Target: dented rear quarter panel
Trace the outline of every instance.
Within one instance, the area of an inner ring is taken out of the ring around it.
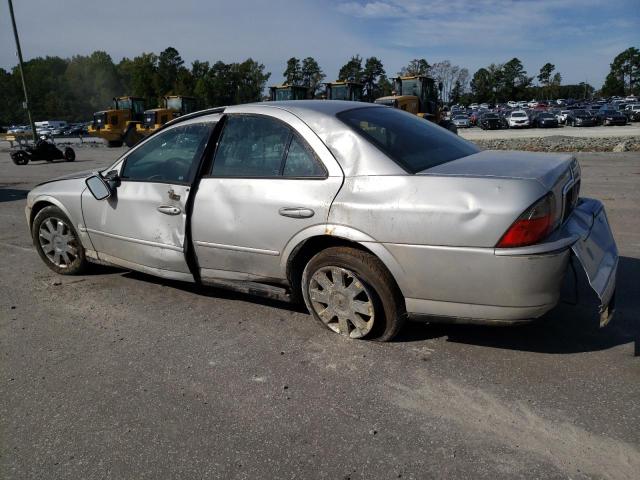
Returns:
[[[440,246],[493,247],[515,219],[534,202],[549,190],[536,180],[524,179],[422,175],[398,175],[394,176],[362,176],[346,178],[343,186],[333,203],[329,217],[329,224],[347,225],[363,232],[378,242],[389,243]]]

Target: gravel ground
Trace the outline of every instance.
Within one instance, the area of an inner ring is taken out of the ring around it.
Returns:
[[[618,282],[618,314],[611,324],[599,330],[593,304],[579,307],[563,304],[535,324],[514,328],[493,328],[476,326],[408,324],[394,343],[382,344],[346,340],[318,326],[303,310],[284,304],[115,269],[98,269],[85,276],[63,277],[49,271],[34,251],[24,217],[24,199],[29,189],[38,182],[70,172],[107,166],[124,149],[79,148],[77,162],[34,163],[23,167],[13,166],[6,153],[0,153],[0,255],[0,478],[85,479],[110,478],[155,479],[227,478],[421,479],[426,478],[521,479],[631,479],[640,471],[640,294],[640,228],[636,217],[640,198],[640,157],[632,153],[577,154],[583,169],[583,195],[603,199],[621,254]]]
[[[634,137],[607,137],[603,138],[591,137],[573,137],[556,135],[552,136],[524,138],[500,139],[474,139],[472,141],[482,148],[492,150],[519,150],[549,152],[619,152],[640,151],[640,136]]]

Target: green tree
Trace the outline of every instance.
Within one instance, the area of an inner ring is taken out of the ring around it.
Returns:
[[[491,72],[485,68],[481,68],[475,72],[470,84],[472,92],[476,101],[481,102],[486,101],[493,96],[493,85],[494,81]]]
[[[285,83],[289,85],[300,85],[302,81],[303,77],[302,73],[302,69],[299,58],[291,57],[287,62],[287,66],[283,74],[284,79],[285,77]]]
[[[606,79],[602,89],[602,94],[606,96],[632,94],[640,94],[640,49],[631,47],[616,56],[610,66],[610,71]]]
[[[399,73],[400,76],[419,76],[428,75],[430,71],[431,67],[425,58],[420,59],[414,59],[410,61],[408,65],[402,68]]]
[[[538,81],[544,86],[548,86],[550,84],[552,75],[555,69],[555,65],[550,63],[546,63],[546,64],[542,66],[539,73],[537,77]]]
[[[502,90],[500,96],[503,100],[523,99],[524,95],[525,89],[529,87],[533,77],[528,77],[522,63],[519,59],[514,57],[503,65],[502,70],[503,81]]]
[[[385,75],[386,73],[381,60],[375,57],[370,57],[366,59],[364,69],[362,73],[361,80],[364,85],[364,95],[367,100],[371,102],[383,95],[379,86],[379,82],[382,76],[386,79]]]
[[[463,93],[462,86],[461,82],[458,80],[456,80],[454,85],[449,96],[449,100],[452,104],[456,104],[460,102],[460,99]]]
[[[301,83],[306,86],[309,87],[312,97],[315,97],[323,79],[326,77],[316,60],[312,57],[303,58],[300,74],[301,72]]]
[[[362,63],[362,58],[358,55],[352,57],[347,63],[340,68],[338,78],[341,81],[349,81],[354,82],[361,83],[362,79],[363,72]]]
[[[158,57],[158,64],[155,85],[158,96],[163,96],[169,94],[176,94],[178,89],[178,77],[184,65],[184,61],[177,50],[173,47],[169,47],[161,52]]]
[[[74,117],[81,119],[90,118],[95,111],[104,109],[110,106],[113,97],[123,95],[121,79],[117,69],[108,53],[101,51],[95,51],[89,56],[74,56],[68,63],[64,76],[68,88],[72,95],[72,101]]]
[[[154,108],[157,104],[157,99],[164,94],[156,90],[158,70],[158,56],[153,53],[143,53],[132,60],[125,58],[118,64],[117,69],[120,76],[123,89],[122,94],[136,96],[144,98],[147,108]]]

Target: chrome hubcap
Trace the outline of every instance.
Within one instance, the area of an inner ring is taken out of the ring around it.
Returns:
[[[55,265],[60,268],[67,268],[74,262],[77,257],[77,247],[76,240],[68,225],[60,219],[55,217],[50,217],[40,225],[39,234],[39,243],[46,257]]]
[[[328,266],[318,270],[312,275],[309,287],[309,297],[312,308],[324,323],[333,331],[352,338],[361,338],[370,332],[374,324],[374,307],[368,290],[356,276],[354,272],[340,267]]]

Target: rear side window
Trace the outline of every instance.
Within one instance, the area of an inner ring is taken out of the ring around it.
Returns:
[[[422,118],[393,108],[380,107],[378,108],[362,108],[345,111],[338,114],[338,118],[375,145],[410,173],[416,173],[475,153],[480,150],[468,142]]]
[[[282,162],[289,139],[290,131],[285,125],[266,117],[242,115],[228,117],[217,149],[212,172],[214,176],[241,177],[271,177],[279,175]]]
[[[295,177],[322,178],[326,177],[326,171],[309,146],[283,122],[266,116],[252,115],[232,115],[227,118],[215,155],[211,176],[222,177],[268,178],[281,177]]]

